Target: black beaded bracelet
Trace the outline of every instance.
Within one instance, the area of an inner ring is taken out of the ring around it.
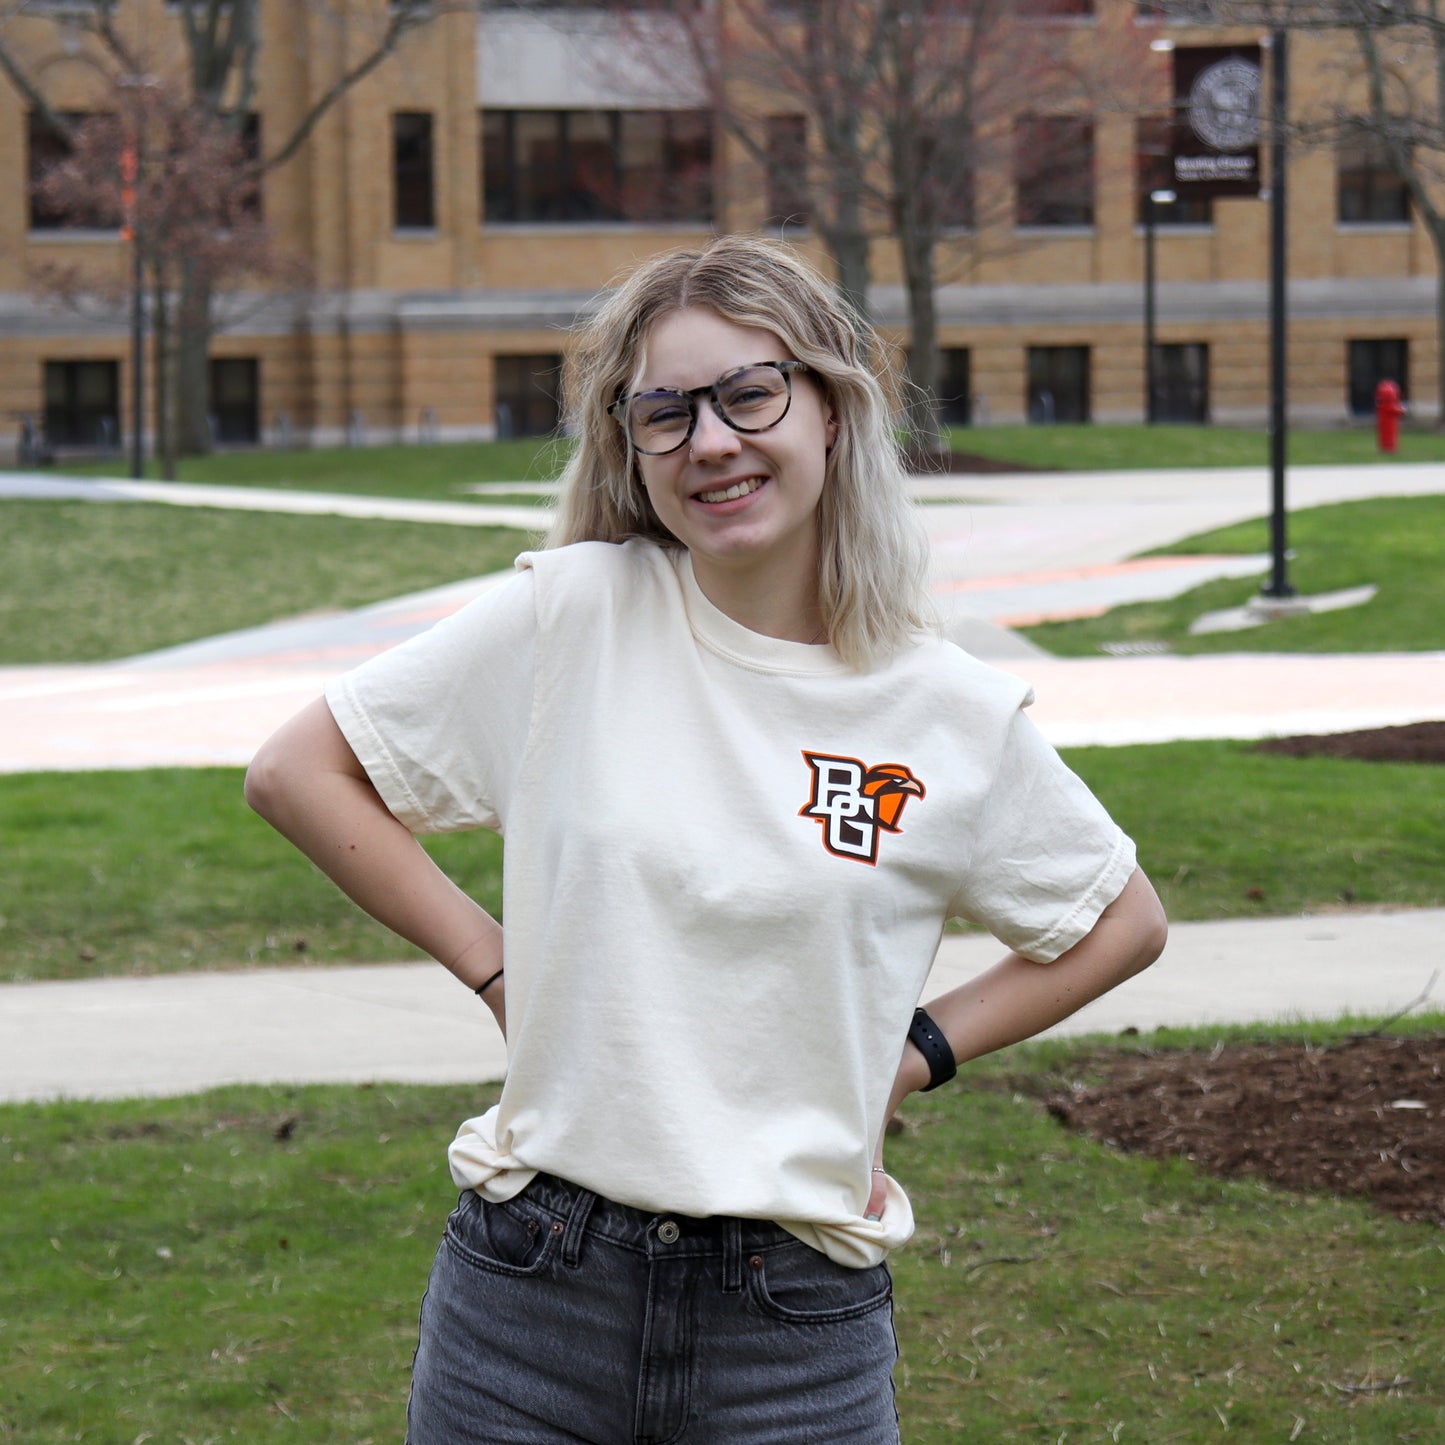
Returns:
[[[504,969],[498,969],[495,973],[490,976],[474,989],[475,994],[479,997],[483,996],[484,991],[503,976]]]
[[[937,1025],[922,1007],[916,1009],[909,1030],[908,1037],[929,1064],[930,1081],[922,1091],[927,1092],[951,1080],[957,1074],[957,1063],[946,1039]]]

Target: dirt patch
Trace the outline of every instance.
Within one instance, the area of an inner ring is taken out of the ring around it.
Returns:
[[[1183,1156],[1220,1177],[1257,1176],[1289,1189],[1366,1196],[1381,1209],[1404,1220],[1445,1226],[1445,1037],[1366,1037],[1316,1049],[1300,1043],[1222,1046],[1209,1053],[1097,1054],[1078,1061],[1079,1072],[1098,1082],[1050,1093],[1045,1101],[1050,1113],[1068,1127],[1120,1149],[1156,1158]]]
[[[1337,734],[1295,736],[1265,740],[1255,746],[1254,751],[1292,756],[1328,756],[1353,760],[1445,764],[1445,722],[1434,721]]]
[[[1258,1176],[1290,1189],[1364,1196],[1397,1218],[1445,1227],[1445,1038],[1358,1037],[1321,1049],[1298,1044],[1221,1046],[1209,1054],[1093,1055],[1079,1061],[1079,1071],[1100,1082],[1047,1094],[1046,1107],[1065,1125],[1117,1148],[1156,1158],[1184,1156],[1217,1176]],[[1328,756],[1364,761],[1445,764],[1445,721],[1342,733],[1270,739],[1256,744],[1255,751],[1293,756]]]

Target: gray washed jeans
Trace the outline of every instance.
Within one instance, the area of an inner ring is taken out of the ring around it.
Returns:
[[[618,1205],[552,1176],[540,1175],[516,1199],[496,1205],[467,1190],[448,1222],[422,1306],[408,1417],[408,1445],[787,1445],[898,1445],[892,1381],[896,1352],[888,1266],[857,1270],[838,1265],[773,1224],[754,1220],[657,1215]]]

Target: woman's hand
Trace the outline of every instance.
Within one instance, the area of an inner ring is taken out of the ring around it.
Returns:
[[[891,1093],[884,1127],[877,1141],[872,1162],[871,1187],[864,1217],[874,1220],[881,1219],[886,1202],[887,1188],[883,1162],[884,1144],[890,1123],[903,1100],[910,1094],[923,1088],[929,1082],[930,1074],[927,1062],[911,1041],[906,1040]]]
[[[1142,871],[1136,870],[1116,899],[1100,915],[1089,934],[1052,964],[1037,964],[1012,953],[992,969],[926,1006],[960,1064],[1041,1033],[1151,964],[1163,949],[1168,927],[1156,895]],[[908,1093],[925,1088],[930,1079],[929,1065],[913,1044],[906,1041],[888,1107],[888,1120]],[[866,1217],[880,1219],[886,1199],[886,1180],[881,1170],[886,1125],[876,1144]]]

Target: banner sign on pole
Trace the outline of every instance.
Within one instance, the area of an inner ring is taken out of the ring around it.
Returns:
[[[1173,189],[1182,197],[1258,197],[1261,187],[1260,144],[1262,129],[1261,93],[1262,89],[1261,47],[1257,46],[1176,47],[1174,53]]]

